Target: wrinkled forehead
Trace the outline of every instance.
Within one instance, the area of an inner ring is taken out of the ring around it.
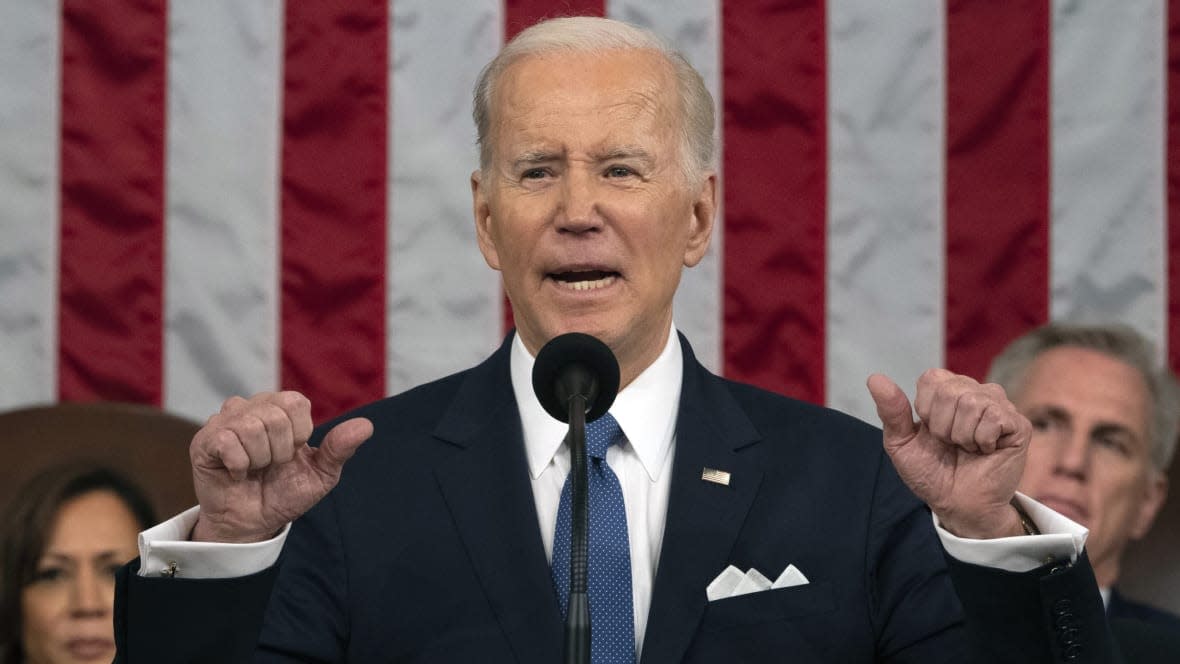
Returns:
[[[681,111],[673,67],[663,55],[654,51],[638,49],[614,49],[600,52],[560,51],[522,55],[504,68],[491,95],[489,109],[492,129],[495,135],[506,128],[528,131],[528,123],[566,118],[572,121],[592,123],[609,120],[627,121],[675,130],[679,128]]]

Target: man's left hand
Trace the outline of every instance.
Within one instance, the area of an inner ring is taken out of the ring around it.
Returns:
[[[890,378],[876,373],[868,378],[868,387],[882,422],[884,447],[904,482],[938,517],[943,528],[962,538],[985,539],[1024,534],[1019,516],[1010,503],[1023,471],[1032,429],[1029,420],[1019,413],[998,384],[981,384],[971,378],[940,369],[929,369],[919,378],[913,407],[903,391]]]

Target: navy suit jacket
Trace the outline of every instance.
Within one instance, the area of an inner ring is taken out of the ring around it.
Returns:
[[[1131,619],[1156,625],[1180,635],[1180,616],[1147,604],[1132,601],[1125,597],[1116,589],[1112,589],[1110,601],[1107,608],[1108,616],[1112,618]]]
[[[1107,613],[1114,634],[1125,660],[1130,664],[1174,664],[1180,661],[1180,617],[1149,605],[1135,602],[1127,599],[1114,588],[1111,595]]]
[[[960,593],[955,590],[928,511],[901,482],[881,447],[880,431],[854,418],[714,376],[698,364],[683,337],[684,372],[668,509],[642,655],[646,662],[810,662],[1115,661],[1089,563],[1050,566],[1027,574],[1009,574],[948,561]],[[137,577],[134,563],[121,574],[117,587],[116,630],[121,662],[249,661],[256,640],[255,662],[553,662],[561,658],[562,623],[533,503],[518,410],[509,378],[509,340],[481,365],[354,411],[374,422],[375,432],[347,465],[337,489],[294,524],[277,567],[244,579],[198,581]],[[774,576],[793,563],[809,578],[808,585],[707,602],[704,588],[729,564]],[[729,487],[701,480],[705,467],[731,472]]]

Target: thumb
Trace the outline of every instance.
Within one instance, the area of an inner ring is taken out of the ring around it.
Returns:
[[[338,478],[342,470],[343,465],[351,458],[362,443],[372,436],[374,428],[370,420],[363,418],[353,418],[338,424],[327,433],[312,458],[313,462],[322,473]]]
[[[897,444],[906,440],[916,432],[917,426],[913,418],[911,404],[902,389],[884,374],[872,374],[867,381],[867,386],[876,405],[877,413],[882,425],[886,445]]]

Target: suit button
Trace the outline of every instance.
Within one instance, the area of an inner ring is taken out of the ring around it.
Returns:
[[[1079,645],[1079,639],[1080,633],[1078,629],[1070,627],[1058,630],[1058,638],[1059,642],[1064,648]]]
[[[1058,614],[1062,613],[1067,612],[1072,608],[1072,602],[1068,599],[1063,598],[1056,601],[1053,606],[1054,612]]]
[[[1063,649],[1063,657],[1065,661],[1075,661],[1079,659],[1081,655],[1081,648],[1080,644],[1073,644]]]
[[[1055,620],[1055,625],[1059,630],[1076,626],[1077,622],[1076,617],[1073,613],[1066,611],[1068,612],[1059,613]]]

